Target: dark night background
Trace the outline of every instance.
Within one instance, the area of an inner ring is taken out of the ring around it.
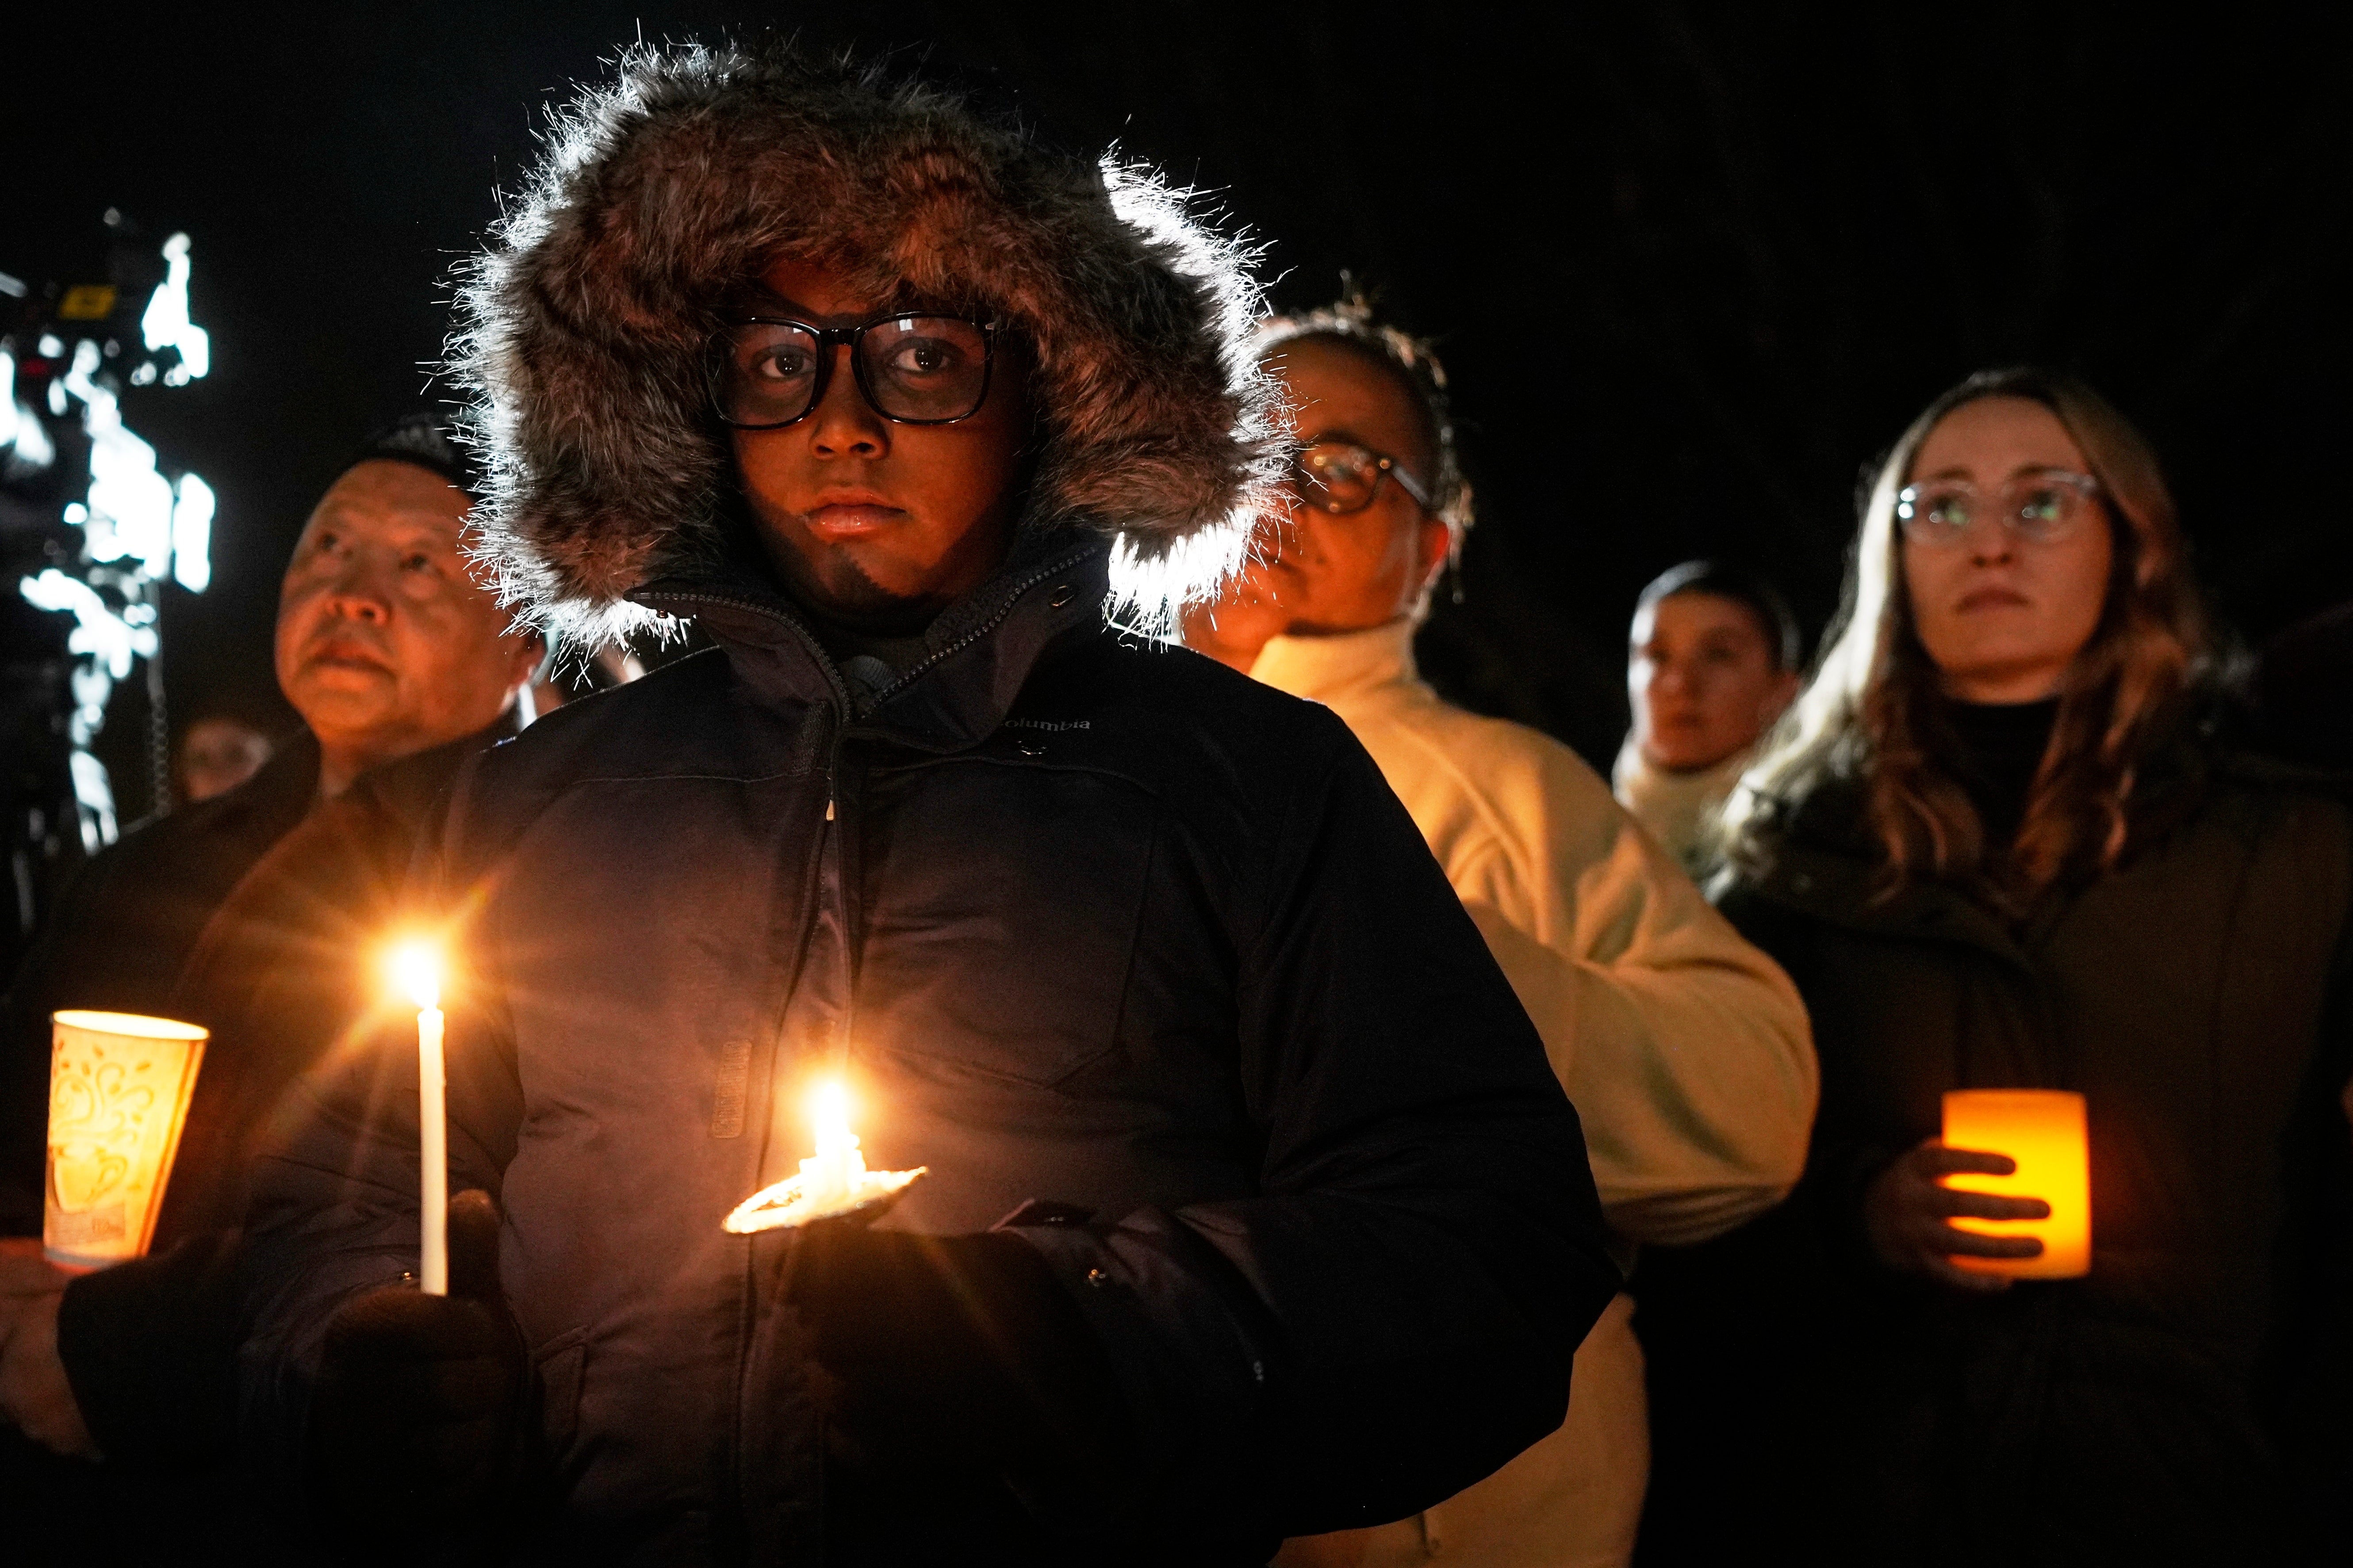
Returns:
[[[1858,469],[1936,392],[1978,366],[2032,357],[2083,371],[2152,432],[2176,479],[2205,576],[2229,625],[2251,640],[2353,592],[2339,489],[2353,143],[2345,14],[2265,24],[2252,11],[2206,12],[2197,30],[2042,4],[1891,7],[1648,3],[1526,13],[1446,6],[811,5],[628,6],[594,0],[560,6],[484,4],[272,14],[221,6],[108,16],[61,5],[9,21],[0,268],[37,283],[87,268],[107,205],[194,239],[194,318],[214,334],[215,373],[193,388],[130,392],[129,424],[217,489],[215,587],[167,603],[167,665],[176,717],[225,708],[282,721],[267,651],[278,572],[312,499],[365,431],[421,403],[446,323],[447,275],[530,158],[543,104],[631,39],[792,28],[814,44],[909,48],[1078,143],[1119,142],[1202,187],[1265,241],[1280,305],[1326,301],[1349,268],[1405,326],[1438,337],[1453,375],[1482,519],[1467,557],[1464,605],[1442,604],[1423,648],[1440,683],[1472,706],[1535,722],[1603,761],[1624,726],[1621,636],[1634,592],[1660,568],[1700,552],[1746,558],[1780,579],[1816,630],[1834,604]],[[126,816],[143,807],[137,766],[117,763]],[[109,752],[138,744],[129,721],[112,726]]]

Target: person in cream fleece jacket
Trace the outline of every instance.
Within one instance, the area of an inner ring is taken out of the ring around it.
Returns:
[[[1787,976],[1714,911],[1674,860],[1617,805],[1603,781],[1568,749],[1533,730],[1451,707],[1417,677],[1410,643],[1430,585],[1470,520],[1470,494],[1456,470],[1440,371],[1426,348],[1352,304],[1268,322],[1259,341],[1263,362],[1286,385],[1300,440],[1288,512],[1265,519],[1253,559],[1220,599],[1187,616],[1187,644],[1281,689],[1325,704],[1351,727],[1412,816],[1543,1037],[1551,1061],[1583,1119],[1603,1211],[1627,1265],[1640,1243],[1689,1244],[1719,1235],[1778,1203],[1799,1175],[1817,1097],[1816,1066],[1806,1012]],[[1576,1568],[1630,1561],[1649,1468],[1642,1361],[1628,1297],[1620,1295],[1577,1351],[1565,1424],[1493,1475],[1411,1520],[1288,1542],[1276,1563],[1328,1568],[1431,1561]]]

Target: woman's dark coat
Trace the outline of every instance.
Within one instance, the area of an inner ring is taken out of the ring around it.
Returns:
[[[1515,998],[1403,809],[1339,721],[1187,652],[1127,639],[1103,625],[1104,545],[1080,537],[1005,572],[933,628],[930,655],[864,710],[791,609],[748,576],[657,586],[647,603],[699,620],[723,647],[554,713],[462,777],[446,836],[445,887],[473,911],[459,942],[474,973],[451,989],[451,1187],[485,1186],[504,1206],[502,1282],[541,1369],[563,1551],[591,1561],[813,1563],[825,1530],[815,1394],[777,1280],[789,1234],[724,1235],[721,1218],[809,1150],[801,1102],[811,1073],[847,1059],[870,1165],[931,1170],[884,1224],[938,1235],[987,1229],[1032,1199],[1077,1207],[1091,1222],[1022,1227],[1092,1323],[1142,1436],[1144,1503],[1074,1538],[962,1542],[965,1560],[1262,1561],[1276,1536],[1400,1518],[1489,1472],[1561,1420],[1572,1351],[1615,1287],[1576,1120]],[[265,1181],[253,1231],[281,1289],[252,1348],[257,1420],[297,1433],[317,1331],[345,1293],[396,1279],[416,1258],[413,1037],[394,1032],[379,1067],[316,1083],[312,1112]]]
[[[1785,1212],[1736,1246],[1780,1277],[1763,1299],[1793,1340],[1772,1394],[1751,1410],[1800,1426],[1788,1483],[1810,1500],[1797,1516],[1868,1563],[2259,1563],[2289,1549],[2300,1504],[2353,1495],[2348,1449],[2353,1335],[2353,1131],[2348,1131],[2348,910],[2353,899],[2353,819],[2343,804],[2260,768],[2188,754],[2142,790],[2137,847],[2115,873],[2047,894],[2018,921],[1952,884],[1926,880],[1886,898],[1853,790],[1834,784],[1817,793],[1776,839],[1764,871],[1732,881],[1720,902],[1744,932],[1788,968],[1811,1009],[1823,1070],[1821,1108],[1807,1176]],[[2088,1100],[2094,1252],[2091,1275],[1978,1298],[1893,1273],[1869,1250],[1861,1220],[1864,1186],[1891,1159],[1939,1131],[1943,1091],[1979,1086],[2079,1089]]]

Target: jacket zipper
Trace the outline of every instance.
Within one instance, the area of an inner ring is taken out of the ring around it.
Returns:
[[[797,617],[776,606],[732,595],[706,593],[682,593],[659,596],[677,602],[711,604],[743,610],[777,621],[797,635],[812,652],[834,696],[839,721],[828,746],[824,822],[828,826],[818,849],[820,890],[827,884],[826,859],[830,857],[842,965],[843,1013],[833,1046],[838,1069],[847,1054],[854,999],[849,949],[851,937],[848,884],[850,869],[839,835],[838,806],[840,747],[855,714],[854,705],[828,652]],[[1092,545],[1024,578],[1008,594],[998,609],[961,637],[910,668],[875,694],[876,701],[907,685],[919,675],[997,629],[1029,592],[1086,559]],[[742,1406],[744,1391],[744,1368],[738,1364],[734,1437],[727,1487],[731,1511],[741,1525],[744,1507],[741,1469],[744,1442]],[[776,1042],[771,1042],[770,1098],[775,1092]],[[754,1297],[745,1304],[755,1310],[757,1287],[746,1281]],[[773,1105],[765,1121],[773,1132]],[[762,1162],[767,1159],[764,1134]]]
[[[750,612],[777,621],[803,640],[831,689],[838,719],[827,742],[825,828],[818,848],[817,895],[826,897],[828,858],[839,856],[837,830],[838,765],[843,733],[854,712],[849,694],[829,656],[805,626],[788,613],[756,601],[712,593],[684,593],[661,596],[679,602],[714,605]],[[757,1321],[762,1293],[755,1279],[746,1277],[743,1322],[744,1344],[736,1369],[733,1433],[724,1483],[724,1508],[739,1533],[745,1522],[743,1473],[747,1438],[743,1407],[747,1387],[750,1347]],[[774,1104],[782,1042],[779,1030],[769,1031],[768,1098],[757,1171],[765,1175],[774,1131]],[[840,887],[836,858],[836,917],[846,942],[849,922],[846,889]],[[804,933],[797,970],[806,969],[807,936]]]
[[[846,718],[852,710],[850,697],[831,659],[811,632],[789,612],[772,605],[723,594],[702,592],[678,592],[653,595],[659,599],[682,603],[703,603],[747,611],[780,622],[798,636],[818,657],[816,660]]]

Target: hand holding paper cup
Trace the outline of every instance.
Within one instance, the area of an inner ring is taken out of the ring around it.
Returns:
[[[107,1012],[63,1011],[54,1014],[44,1227],[45,1254],[53,1262],[71,1267],[100,1268],[145,1255],[153,1237],[208,1035],[204,1027],[172,1020]]]

